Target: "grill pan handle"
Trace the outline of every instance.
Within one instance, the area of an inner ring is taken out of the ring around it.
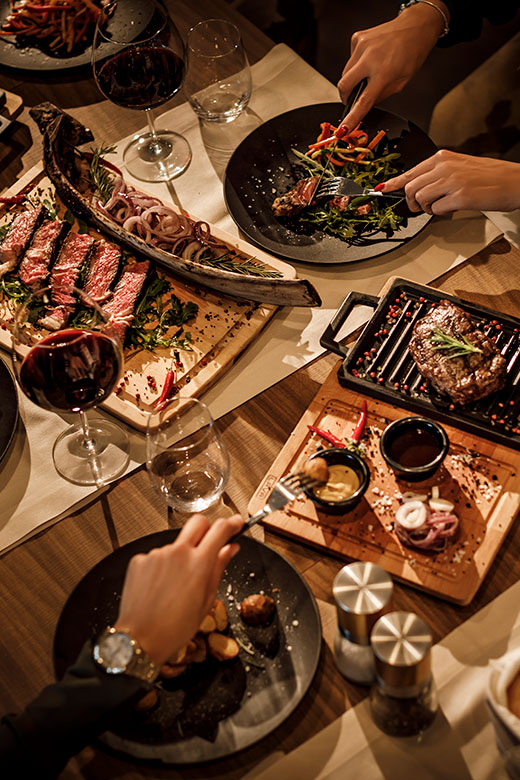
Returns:
[[[335,340],[335,337],[351,312],[357,306],[370,306],[376,309],[380,302],[379,297],[353,291],[351,291],[346,297],[329,324],[320,339],[321,346],[345,358],[350,349]]]

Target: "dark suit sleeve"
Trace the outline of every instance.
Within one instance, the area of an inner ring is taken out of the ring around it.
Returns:
[[[68,669],[62,680],[47,686],[33,702],[18,716],[5,716],[0,723],[0,763],[3,777],[56,777],[69,759],[109,726],[110,721],[118,707],[138,698],[146,692],[148,686],[135,678],[123,675],[111,676],[96,668],[92,658],[91,646],[88,642],[83,648],[75,664]]]
[[[443,0],[450,12],[450,31],[448,35],[438,41],[438,46],[445,47],[461,42],[475,40],[481,35],[484,19],[495,25],[503,24],[514,18],[520,6],[520,0]]]

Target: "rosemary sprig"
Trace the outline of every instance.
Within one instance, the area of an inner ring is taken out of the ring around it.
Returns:
[[[113,180],[111,175],[101,161],[104,156],[115,151],[116,146],[104,146],[102,143],[99,147],[90,149],[93,155],[90,165],[90,178],[97,190],[103,203],[105,203],[110,199],[114,186]]]
[[[199,263],[210,267],[228,271],[239,274],[267,278],[282,278],[282,273],[269,269],[262,264],[251,259],[237,260],[227,253],[215,258],[206,256],[199,259]]]
[[[454,352],[446,357],[450,359],[461,357],[474,353],[482,353],[481,349],[475,346],[462,334],[457,334],[458,338],[449,334],[441,329],[436,327],[431,340],[434,345],[434,349],[439,350],[449,350]]]

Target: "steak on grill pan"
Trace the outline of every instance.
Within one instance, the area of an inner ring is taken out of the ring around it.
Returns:
[[[441,300],[439,304],[415,324],[409,346],[409,350],[420,372],[438,392],[449,395],[455,403],[466,404],[486,396],[502,388],[506,380],[506,362],[493,341],[484,333],[476,328],[467,313],[448,300]],[[456,350],[442,348],[433,340],[438,330],[459,340],[464,337],[475,347],[482,351],[456,356]]]

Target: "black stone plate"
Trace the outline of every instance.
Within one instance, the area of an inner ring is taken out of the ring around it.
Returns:
[[[277,196],[286,192],[304,175],[292,148],[304,152],[318,135],[320,123],[326,121],[337,124],[344,109],[343,103],[324,103],[302,107],[286,112],[264,123],[245,138],[232,155],[227,167],[224,186],[224,191],[227,207],[233,219],[250,241],[272,254],[288,260],[325,264],[347,263],[372,258],[394,249],[414,237],[426,226],[431,216],[422,212],[413,216],[403,204],[398,207],[408,218],[408,223],[389,238],[380,231],[350,243],[317,230],[308,234],[296,230],[287,220],[275,217],[272,211],[272,203]],[[387,130],[389,141],[396,141],[403,169],[407,169],[436,152],[436,146],[424,131],[409,121],[382,109],[373,108],[363,121],[363,126],[370,138],[380,129]]]
[[[34,46],[23,46],[19,44],[8,42],[12,39],[0,38],[0,66],[19,69],[26,71],[64,71],[87,65],[91,62],[91,45],[87,46],[84,50],[73,56],[58,56],[52,55]],[[5,20],[10,13],[10,0],[0,0],[0,21]]]
[[[8,450],[15,432],[18,416],[18,399],[14,380],[9,368],[0,357],[0,462],[6,454]]]
[[[315,600],[303,578],[292,565],[272,549],[248,537],[240,539],[240,550],[226,570],[219,592],[228,609],[232,633],[243,643],[256,647],[254,657],[242,650],[238,658],[225,664],[210,660],[190,667],[183,675],[162,684],[159,707],[146,714],[129,713],[100,738],[102,745],[142,760],[178,764],[198,763],[228,756],[255,743],[279,726],[294,710],[307,692],[315,674],[321,650],[321,625]],[[75,659],[84,642],[94,637],[115,619],[126,567],[131,556],[174,541],[177,531],[169,530],[143,537],[115,551],[98,563],[78,584],[67,601],[58,622],[54,644],[54,666],[58,679]],[[275,619],[265,627],[246,627],[238,615],[237,606],[244,597],[262,590],[274,597],[277,607]]]

